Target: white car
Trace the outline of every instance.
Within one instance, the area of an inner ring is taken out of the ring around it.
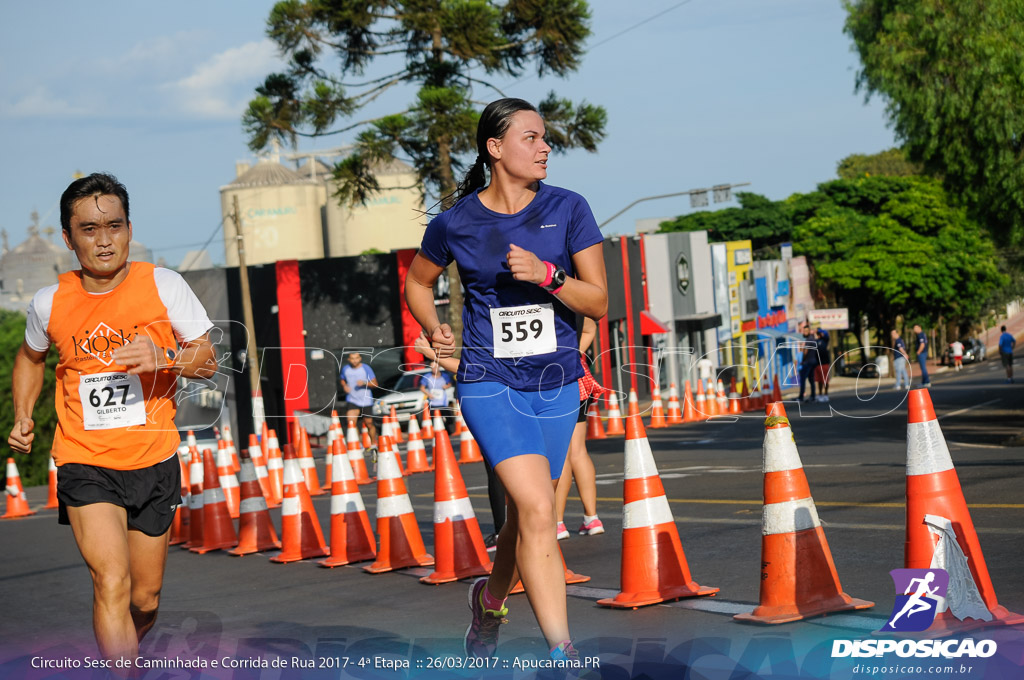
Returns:
[[[373,415],[379,418],[390,413],[393,405],[398,419],[401,423],[408,421],[411,414],[421,415],[427,398],[420,389],[420,382],[423,376],[431,372],[430,368],[423,368],[404,372],[394,383],[382,388],[384,395],[373,402]],[[454,382],[450,373],[442,370],[441,374],[447,377],[451,385],[445,390],[446,396],[446,401],[449,406],[455,402],[455,395]]]

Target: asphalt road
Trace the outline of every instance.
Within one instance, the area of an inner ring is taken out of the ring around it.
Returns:
[[[867,638],[887,621],[895,597],[889,571],[903,566],[906,441],[906,394],[866,386],[833,392],[830,404],[787,404],[793,433],[844,591],[855,597],[876,602],[875,608],[776,626],[741,625],[731,617],[757,606],[760,581],[763,417],[750,413],[733,422],[715,421],[647,431],[694,580],[720,589],[718,595],[629,610],[602,609],[594,601],[620,591],[623,438],[589,442],[598,477],[599,511],[608,531],[598,537],[574,536],[560,544],[568,567],[592,580],[568,588],[570,623],[581,654],[600,657],[599,678],[859,677],[858,662],[881,663],[876,659],[831,659],[832,640]],[[228,660],[229,664],[278,667],[148,669],[148,680],[177,677],[292,678],[533,677],[522,665],[548,656],[525,595],[511,597],[509,623],[502,628],[497,669],[436,669],[437,664],[465,665],[461,647],[468,616],[465,582],[428,587],[418,581],[430,568],[369,575],[358,564],[326,570],[311,562],[275,565],[266,554],[234,557],[220,551],[201,556],[171,547],[159,620],[141,650],[154,658]],[[1024,384],[1005,385],[997,361],[933,375],[931,395],[975,525],[999,601],[1011,611],[1024,612],[1024,576],[1019,563],[1024,532],[1024,446]],[[91,583],[68,528],[57,525],[55,511],[41,511],[35,517],[0,522],[0,678],[104,677],[104,670],[32,669],[33,664],[97,656],[91,630]],[[932,677],[1024,677],[1024,629],[1003,627],[973,635],[999,641],[1000,652],[992,659],[946,660]],[[406,479],[425,543],[432,550],[433,475],[421,474]],[[460,468],[485,535],[491,524],[482,464]],[[329,535],[329,497],[314,499],[324,533]],[[582,507],[574,496],[565,514],[570,530],[578,526]],[[373,523],[376,494],[373,485],[360,488]],[[46,488],[27,489],[30,506],[43,506]],[[876,677],[919,677],[897,670]],[[270,511],[278,528],[280,511]]]

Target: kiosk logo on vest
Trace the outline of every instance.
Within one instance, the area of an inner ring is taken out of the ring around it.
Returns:
[[[137,335],[137,326],[127,333],[122,329],[116,330],[105,323],[101,322],[90,332],[85,332],[81,337],[72,335],[72,340],[74,347],[76,359],[85,359],[92,356],[106,366],[113,364],[112,352],[117,349],[131,342]]]
[[[940,607],[944,608],[949,582],[949,576],[945,569],[935,568],[933,569],[897,569],[890,572],[896,591],[896,595],[892,612],[885,626],[881,627],[880,632],[909,632],[924,631],[931,626]]]

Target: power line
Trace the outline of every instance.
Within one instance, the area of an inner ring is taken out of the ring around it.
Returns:
[[[676,9],[693,1],[694,0],[683,0],[674,5],[644,19],[639,22],[616,33],[588,47],[584,54],[591,52],[596,48],[609,42],[627,33]],[[510,88],[532,78],[537,77],[537,74],[524,75],[503,87]]]
[[[602,45],[662,16],[684,5],[689,4],[693,0],[682,0],[682,1],[633,25],[622,30],[596,43],[588,48],[587,52],[591,51],[595,48]]]

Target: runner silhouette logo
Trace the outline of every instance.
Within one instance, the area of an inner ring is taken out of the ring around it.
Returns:
[[[946,570],[937,568],[931,569],[898,569],[890,571],[894,584],[896,594],[893,609],[888,622],[879,632],[890,632],[894,631],[907,632],[923,631],[929,628],[940,608],[945,609],[945,600],[948,588],[949,576]]]

